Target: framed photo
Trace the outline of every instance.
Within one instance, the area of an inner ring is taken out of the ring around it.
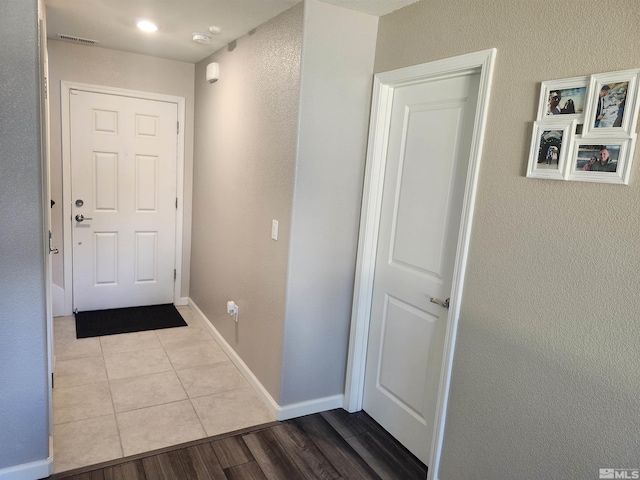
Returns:
[[[629,137],[635,132],[638,114],[638,79],[640,75],[640,69],[636,69],[611,73],[595,74],[591,76],[583,130],[583,137],[607,137],[624,136]]]
[[[573,133],[576,127],[577,119],[572,120],[550,120],[534,122],[527,172],[527,177],[553,179],[563,180],[566,176],[566,163],[568,156],[572,149]]]
[[[587,101],[587,94],[589,83],[589,77],[578,77],[574,78],[542,82],[537,119],[539,121],[547,119],[556,119],[560,117],[568,120],[576,118],[579,124],[583,123],[585,109]]]
[[[607,183],[628,184],[632,160],[636,139],[635,134],[629,138],[615,137],[603,139],[583,138],[576,139],[570,157],[570,167],[568,179],[578,181]]]

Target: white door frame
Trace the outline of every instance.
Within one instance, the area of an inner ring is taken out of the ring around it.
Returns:
[[[181,97],[126,89],[65,81],[61,81],[61,116],[63,179],[63,203],[62,207],[64,236],[64,315],[71,315],[73,307],[72,238],[72,226],[71,211],[72,207],[71,188],[71,164],[70,151],[71,147],[70,128],[70,93],[72,89],[95,93],[111,94],[142,99],[168,102],[177,104],[179,127],[176,152],[177,168],[176,176],[177,186],[176,193],[179,205],[176,211],[175,266],[176,270],[176,276],[174,284],[174,305],[186,304],[186,299],[181,297],[182,274],[183,274],[182,263],[184,216],[184,157],[185,135],[185,98]]]
[[[374,92],[371,117],[359,240],[345,392],[344,408],[350,412],[361,411],[363,403],[365,370],[376,254],[387,148],[387,140],[390,124],[394,90],[399,87],[478,72],[480,76],[480,81],[461,221],[454,268],[448,323],[446,333],[439,387],[435,426],[427,479],[437,479],[442,446],[452,364],[473,215],[477,183],[496,49],[487,50],[377,74],[374,80]]]

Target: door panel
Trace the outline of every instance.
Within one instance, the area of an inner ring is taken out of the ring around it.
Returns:
[[[71,173],[73,232],[73,285],[74,307],[82,311],[173,302],[176,221],[177,135],[177,105],[173,103],[75,90],[70,94]]]
[[[427,464],[432,441],[443,349],[448,316],[445,308],[430,302],[431,297],[444,300],[450,295],[475,113],[479,75],[467,74],[455,77],[395,88],[388,142],[373,289],[363,405],[366,411],[419,458]]]
[[[387,295],[385,312],[382,328],[383,332],[380,350],[379,384],[381,389],[403,409],[408,413],[412,415],[421,423],[426,424],[422,414],[422,407],[424,403],[425,381],[423,370],[427,363],[430,345],[435,332],[437,317],[400,300]],[[404,372],[400,376],[397,372]]]
[[[118,196],[118,155],[114,152],[93,152],[94,162],[94,167],[93,169],[95,177],[93,180],[95,198],[94,203],[96,212],[103,211],[115,212],[119,209],[117,204]]]
[[[398,198],[395,203],[392,252],[394,260],[429,274],[441,278],[444,258],[446,224],[448,217],[448,202],[443,205],[441,199],[447,199],[455,165],[455,157],[459,124],[465,104],[459,101],[444,105],[440,103],[416,106],[407,106],[402,135],[402,143],[397,173],[400,183],[397,188]],[[435,162],[425,162],[423,158],[425,154],[439,160]],[[426,208],[430,205],[439,205],[444,208]],[[442,142],[438,139],[450,139],[450,142]],[[425,249],[423,245],[429,245],[430,249]],[[423,133],[430,132],[429,136]]]
[[[135,257],[135,283],[149,282],[153,282],[157,281],[156,272],[156,266],[160,259],[157,258],[157,232],[136,232]]]
[[[116,285],[118,276],[118,254],[117,250],[118,242],[118,236],[117,232],[95,232],[94,236],[95,254],[94,252],[95,270],[95,276],[94,285]]]
[[[158,156],[138,155],[136,157],[136,212],[157,212],[158,184]]]

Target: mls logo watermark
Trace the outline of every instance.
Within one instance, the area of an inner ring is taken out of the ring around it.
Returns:
[[[599,468],[599,479],[640,479],[640,469],[631,469],[609,468]]]

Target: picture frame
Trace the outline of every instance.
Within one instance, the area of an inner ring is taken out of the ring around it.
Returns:
[[[588,98],[585,113],[585,120],[582,135],[586,138],[609,138],[622,136],[629,138],[635,132],[638,114],[638,82],[640,75],[640,69],[597,74],[592,75],[590,80]]]
[[[571,120],[547,120],[534,122],[527,172],[526,177],[565,180],[567,172],[567,160],[569,153],[573,150],[572,146],[577,119]]]
[[[637,136],[635,134],[628,137],[588,138],[584,137],[575,139],[568,163],[568,180],[590,182],[622,184],[627,185],[629,181],[632,159]],[[601,159],[603,155],[602,148],[606,149],[607,162],[603,164]],[[592,167],[584,167],[588,162]]]
[[[560,117],[566,120],[576,119],[578,124],[582,124],[588,101],[589,76],[579,77],[542,82],[537,117],[537,121],[548,120],[556,120]],[[556,104],[551,100],[552,92],[559,95],[559,99]]]

